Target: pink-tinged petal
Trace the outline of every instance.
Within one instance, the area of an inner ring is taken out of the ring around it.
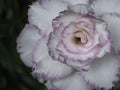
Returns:
[[[120,47],[120,38],[119,40],[120,36],[120,18],[119,14],[113,13],[109,14],[105,14],[103,17],[104,20],[106,21],[108,25],[108,29],[112,38],[112,47],[116,48],[114,49],[119,49]]]
[[[57,18],[53,20],[53,27],[58,27],[59,24],[63,23],[63,25],[67,26],[68,25],[72,22],[73,22],[77,21],[76,22],[82,17],[78,14],[76,14],[72,12],[66,11],[62,11],[64,12],[60,12],[60,14]]]
[[[88,4],[89,0],[62,0],[65,1],[70,4],[72,5],[81,4]]]
[[[107,29],[107,24],[102,20],[100,20],[94,17],[85,16],[85,17],[81,15],[71,12],[67,11],[69,12],[62,12],[60,16],[53,20],[53,26],[54,30],[53,31],[49,36],[48,43],[48,47],[50,52],[50,56],[55,60],[57,60],[61,62],[65,63],[73,67],[78,68],[87,68],[90,66],[86,66],[89,62],[97,58],[104,56],[104,54],[111,51],[111,42],[110,35]],[[82,42],[83,41],[85,40],[86,43],[82,44],[83,43],[76,43],[74,37],[80,37]],[[78,63],[80,64],[75,64]]]
[[[82,20],[89,21],[87,18],[84,17],[88,16],[88,18],[93,18],[88,14],[92,14],[93,12],[92,8],[85,4],[86,5],[82,4],[78,4],[80,5],[69,5],[68,10],[62,11],[64,12],[60,12],[59,16],[53,20],[53,27],[58,24],[62,23],[66,26],[70,24],[71,22],[75,23],[73,22],[79,22],[80,19],[82,19],[81,22]]]
[[[41,38],[40,34],[38,33],[40,32],[35,26],[27,25],[26,25],[22,32],[20,34],[18,38],[17,39],[17,50],[19,54],[20,52],[20,56],[22,60],[25,64],[26,65],[29,67],[32,67],[33,66],[32,57],[31,52],[32,54],[32,50],[34,46],[37,41],[37,39],[38,41],[40,37]]]
[[[64,2],[59,0],[44,0],[44,2],[43,0],[40,4],[39,1],[37,1],[31,5],[29,10],[28,13],[29,18],[28,16],[29,22],[30,24],[34,24],[35,25],[41,29],[42,27],[42,30],[48,34],[52,31],[52,27],[51,23],[52,25],[52,21],[57,15],[58,17],[59,12],[63,11],[67,9],[67,3]]]
[[[72,71],[71,67],[68,66],[64,64],[57,61],[51,60],[53,59],[49,56],[47,44],[47,37],[42,37],[44,38],[39,39],[36,44],[32,52],[33,60],[34,64],[36,64],[36,66],[34,66],[35,70],[33,72],[33,76],[35,76],[39,79],[45,79],[43,80],[51,79],[49,80],[59,79],[64,77],[70,74]]]
[[[100,16],[104,14],[105,13],[110,13],[113,12],[111,13],[115,12],[120,13],[120,4],[119,6],[120,0],[94,0],[94,1],[91,6],[93,9],[96,15]]]
[[[34,75],[32,76],[39,78],[37,79],[41,79],[41,78],[45,80],[58,80],[67,76],[70,74],[72,73],[70,72],[73,72],[72,68],[64,64],[57,61],[53,61],[51,58],[51,56],[50,58],[49,56],[45,58],[38,63],[37,64],[35,67],[35,68],[32,74]]]
[[[70,5],[69,8],[70,10],[76,13],[83,14],[81,15],[93,14],[94,13],[92,9],[89,5],[85,4],[79,4],[75,5]]]
[[[120,79],[116,76],[119,74],[120,74],[119,70],[120,66],[120,62],[117,60],[115,56],[111,54],[108,54],[106,55],[102,58],[94,61],[90,63],[92,64],[90,64],[91,68],[87,71],[82,73],[84,74],[83,75],[85,79],[91,87],[93,84],[97,84],[95,85],[98,86],[93,88],[105,88],[105,90],[112,88],[114,86],[114,82],[118,81]]]
[[[96,32],[100,34],[99,39],[99,40],[101,43],[101,45],[99,46],[98,44],[98,48],[99,47],[102,47],[98,55],[98,58],[100,58],[104,56],[105,54],[106,53],[111,52],[111,40],[112,42],[110,34],[108,30],[109,30],[107,24],[104,22],[101,23],[101,22],[97,24],[96,25],[97,31]]]
[[[36,64],[43,60],[45,58],[49,56],[48,52],[48,48],[46,44],[47,44],[47,37],[43,37],[39,39],[36,43],[32,51],[32,58],[34,63]]]
[[[56,88],[55,90],[92,90],[89,86],[88,88],[87,82],[83,79],[82,75],[81,77],[78,73],[74,73],[69,76],[63,79],[56,81],[52,82],[52,83],[54,87],[49,87],[48,86],[48,90],[50,88],[50,90],[54,90],[53,89]],[[49,86],[50,86],[50,85],[49,84]]]
[[[72,68],[73,68],[77,71],[88,71],[90,68],[89,62],[92,60],[89,60],[85,62],[83,62],[83,63],[78,60],[79,61],[73,60],[75,59],[71,59],[67,60],[67,58],[64,63],[70,66],[72,66]]]

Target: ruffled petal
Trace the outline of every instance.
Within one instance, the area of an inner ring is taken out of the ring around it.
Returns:
[[[61,12],[59,16],[55,19],[54,19],[52,23],[53,23],[53,29],[55,27],[59,27],[59,26],[61,23],[65,26],[69,25],[70,23],[76,21],[77,23],[80,17],[79,14],[76,14],[72,12],[68,11],[64,11],[62,12]],[[69,7],[69,9],[70,9],[70,8]]]
[[[76,13],[83,14],[81,15],[93,14],[94,13],[92,9],[89,5],[85,4],[78,4],[76,5],[70,5],[69,7],[70,11],[72,11]]]
[[[62,0],[65,1],[72,5],[81,4],[88,4],[89,0]]]
[[[82,77],[82,75],[81,77],[78,73],[74,73],[72,74],[66,78],[53,82],[53,86],[55,87],[47,87],[52,89],[49,90],[54,90],[52,88],[57,88],[55,90],[91,90],[90,87],[89,88],[86,82]]]
[[[119,74],[120,74],[119,70],[120,66],[120,64],[118,60],[117,61],[116,57],[110,54],[105,55],[103,58],[93,61],[91,64],[91,69],[90,67],[89,71],[85,72],[83,72],[83,75],[85,79],[88,83],[89,85],[95,88],[105,88],[105,90],[107,90],[113,87],[114,86],[114,82],[118,81],[120,79],[116,76]],[[95,85],[97,86],[94,86]]]
[[[35,70],[33,72],[33,76],[37,77],[38,79],[42,79],[41,78],[45,80],[58,80],[69,75],[73,70],[71,69],[72,68],[64,64],[57,61],[53,61],[49,56],[45,58],[41,61],[35,66]]]
[[[39,31],[35,26],[27,25],[26,25],[22,32],[20,34],[18,38],[17,39],[17,50],[19,54],[20,52],[20,56],[22,60],[25,64],[26,65],[29,67],[32,67],[33,66],[32,57],[31,52],[32,54],[32,50],[35,44],[40,37],[41,39],[40,33],[39,35]]]
[[[63,11],[67,9],[67,3],[63,2],[59,0],[43,0],[43,2],[42,0],[40,4],[38,1],[34,3],[30,6],[30,8],[28,12],[28,17],[29,15],[28,20],[29,18],[29,23],[32,24],[36,25],[38,27],[44,31],[42,32],[44,32],[48,34],[52,31],[52,21],[57,15],[58,17],[59,12]]]
[[[32,54],[33,58],[33,62],[37,65],[34,67],[35,69],[33,72],[33,76],[35,76],[40,80],[41,78],[45,80],[50,79],[50,80],[59,79],[64,77],[70,74],[72,71],[71,67],[68,66],[64,64],[57,61],[52,60],[52,59],[49,55],[47,45],[47,39],[48,38],[44,37],[40,39],[39,39],[36,44],[34,48]]]
[[[91,6],[95,12],[96,15],[100,16],[104,14],[105,13],[110,13],[113,12],[111,13],[115,12],[120,13],[120,4],[119,6],[120,0],[94,0],[94,1]]]
[[[114,47],[116,49],[120,49],[120,38],[119,40],[120,36],[120,16],[115,13],[110,13],[112,14],[105,14],[103,17],[103,19],[107,22],[108,26],[108,31],[109,29],[112,39],[112,47]]]
[[[46,45],[47,43],[47,37],[43,37],[39,39],[36,43],[32,51],[32,54],[33,62],[36,64],[43,60],[45,58],[49,56],[48,51],[48,49]]]
[[[87,17],[82,17],[81,15],[71,12],[67,11],[62,13],[61,14],[58,18],[57,18],[53,20],[53,22],[54,32],[50,33],[48,43],[48,47],[50,52],[50,56],[55,60],[57,60],[61,62],[65,63],[73,67],[78,69],[80,68],[87,69],[89,68],[88,63],[95,59],[97,58],[95,57],[99,57],[99,58],[104,56],[104,54],[111,51],[111,38],[108,36],[110,35],[107,29],[105,28],[107,27],[106,23],[102,20],[98,20],[94,17],[89,18]],[[77,45],[72,41],[74,33],[72,32],[77,32],[77,30],[81,29],[81,27],[86,29],[86,31],[82,30],[84,34],[88,39],[88,43],[87,44],[82,46],[83,45]],[[87,31],[88,33],[85,32]]]

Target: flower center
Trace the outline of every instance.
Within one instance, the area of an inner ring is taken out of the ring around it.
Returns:
[[[73,37],[72,41],[76,44],[78,45],[82,45],[86,43],[87,43],[88,39],[87,40],[87,36],[85,32],[86,31],[79,30],[73,33]]]

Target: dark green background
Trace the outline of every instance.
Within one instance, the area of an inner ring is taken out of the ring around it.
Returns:
[[[46,90],[46,88],[35,79],[31,76],[31,69],[26,67],[21,61],[19,57],[19,55],[16,50],[16,39],[19,34],[27,22],[27,11],[29,6],[27,5],[31,5],[32,2],[36,0],[0,0],[0,90]],[[116,90],[120,90],[120,89],[116,89]]]

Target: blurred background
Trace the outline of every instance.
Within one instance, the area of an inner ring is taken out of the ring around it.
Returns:
[[[31,76],[31,69],[25,66],[21,61],[19,57],[19,55],[16,50],[16,39],[19,34],[27,22],[27,13],[29,6],[27,5],[31,5],[32,2],[36,0],[0,0],[0,90],[46,90],[46,89],[44,85],[39,83],[38,81]],[[112,90],[120,90],[120,88],[116,88]]]

